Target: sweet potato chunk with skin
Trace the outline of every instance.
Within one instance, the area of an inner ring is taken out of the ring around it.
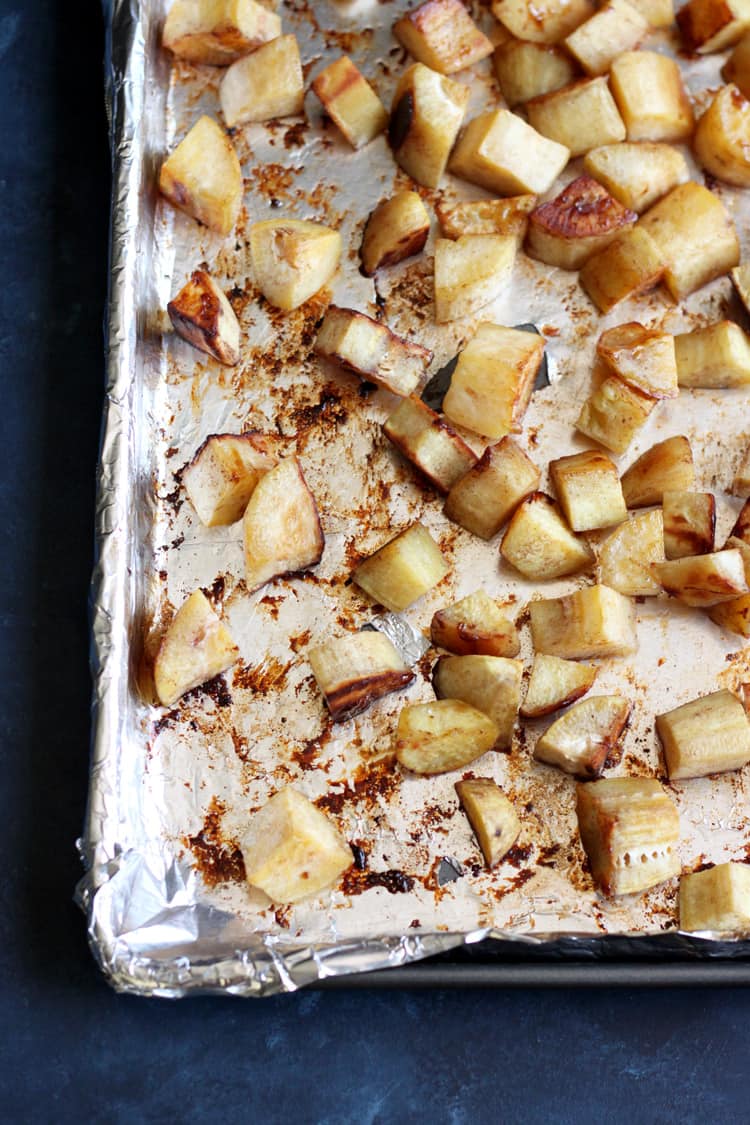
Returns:
[[[593,392],[584,404],[576,422],[576,428],[582,433],[603,445],[608,449],[619,454],[624,453],[638,431],[645,423],[657,402],[615,377],[609,377]]]
[[[633,604],[628,598],[603,585],[594,585],[562,597],[530,602],[529,609],[533,644],[535,651],[568,659],[581,659],[628,655],[637,647]]]
[[[485,655],[505,657],[515,657],[521,648],[516,627],[496,603],[481,589],[454,604],[436,612],[431,622],[431,638],[433,645],[444,648],[457,655]]]
[[[655,596],[661,593],[661,587],[652,573],[652,563],[664,562],[664,528],[661,510],[656,509],[631,516],[614,531],[599,547],[598,570],[598,580],[622,594],[635,597]]]
[[[514,236],[519,244],[523,241],[528,225],[528,218],[536,203],[536,195],[526,194],[505,199],[465,201],[446,207],[442,202],[435,205],[443,236],[447,238],[457,239],[464,235],[494,234]]]
[[[472,315],[498,297],[505,289],[511,277],[517,249],[516,237],[506,235],[465,235],[454,241],[441,238],[436,240],[434,261],[435,317],[439,324]]]
[[[628,141],[683,141],[692,134],[694,126],[693,110],[682,80],[680,69],[676,61],[659,53],[648,51],[627,51],[614,60],[610,77],[612,92],[626,127]]]
[[[706,608],[750,592],[746,579],[742,553],[736,549],[725,550],[694,556],[688,556],[655,564],[652,570],[666,592],[688,606]]]
[[[738,325],[728,320],[723,320],[689,332],[676,335],[674,339],[678,378],[680,387],[699,388],[735,388],[750,385],[750,340]]]
[[[588,75],[597,76],[606,74],[618,56],[636,46],[650,32],[649,24],[639,11],[624,0],[610,0],[599,11],[569,35],[564,44]]]
[[[229,128],[251,122],[266,122],[273,119],[302,114],[304,105],[304,81],[298,45],[295,35],[282,35],[265,44],[251,55],[232,64],[225,73],[219,92],[223,117]]]
[[[656,444],[639,456],[622,476],[621,482],[626,503],[629,508],[638,508],[662,503],[664,491],[691,491],[694,485],[695,475],[692,450],[688,438],[682,435],[676,435]]]
[[[704,870],[683,874],[680,880],[679,897],[680,930],[687,932],[712,932],[745,934],[750,932],[750,865],[737,862],[726,862]]]
[[[605,454],[594,449],[550,461],[550,476],[565,516],[573,531],[582,532],[610,526],[624,521],[628,515],[616,466]]]
[[[495,72],[505,101],[512,108],[533,98],[559,89],[573,81],[576,75],[576,68],[568,56],[557,47],[515,40],[497,46],[493,58]]]
[[[626,130],[605,78],[599,77],[579,81],[561,89],[531,100],[525,106],[530,123],[540,134],[567,148],[571,158],[582,155],[594,148],[625,140]]]
[[[750,98],[750,31],[747,31],[736,47],[722,69],[721,74],[725,82],[734,84],[746,98]]]
[[[581,842],[590,864],[593,878],[606,895],[617,895],[641,892],[679,874],[680,862],[678,851],[680,824],[678,811],[659,782],[654,779],[624,777],[577,784],[577,815]]]
[[[469,123],[454,150],[449,167],[454,175],[501,195],[524,193],[542,194],[548,190],[568,162],[571,154],[565,145],[542,135],[537,129],[506,109],[499,109],[481,114]]]
[[[704,186],[691,181],[675,188],[642,216],[637,228],[647,233],[656,244],[665,266],[664,281],[673,298],[678,301],[714,279],[726,273],[739,262],[740,248],[733,222],[722,202]]]
[[[492,13],[498,21],[519,39],[540,43],[558,43],[594,14],[596,7],[592,0],[493,0]]]
[[[154,681],[158,700],[164,706],[172,706],[181,696],[223,672],[233,665],[239,657],[239,650],[229,632],[201,590],[196,590],[186,600],[172,618],[159,647],[154,666]]]
[[[750,27],[750,3],[746,0],[689,0],[676,14],[677,23],[684,43],[687,49],[701,54],[717,52],[735,44]]]
[[[357,68],[346,55],[332,63],[317,75],[311,86],[327,113],[353,148],[360,149],[386,129],[389,116],[377,95]]]
[[[496,445],[488,447],[476,465],[452,487],[446,500],[444,509],[446,516],[469,531],[487,540],[494,537],[518,504],[539,486],[540,471],[511,437],[505,437]]]
[[[304,220],[286,219],[273,219],[254,223],[250,229],[250,245],[256,282],[264,297],[272,304],[285,311],[296,309],[326,285],[336,272],[340,261],[342,244],[339,232],[321,224]]]
[[[694,139],[694,150],[697,158],[703,167],[718,179],[738,187],[750,187],[750,103],[734,84],[719,90],[708,109],[699,120]]]
[[[223,292],[205,270],[195,270],[189,280],[167,307],[168,314],[176,333],[196,348],[212,356],[225,365],[234,366],[239,362],[240,327],[232,307]]]
[[[230,525],[240,519],[258,482],[276,463],[266,436],[258,433],[210,435],[199,448],[192,460],[182,474],[182,483],[189,499],[204,526]]]
[[[659,248],[647,232],[637,225],[631,229],[617,236],[609,246],[589,259],[584,265],[579,276],[580,282],[588,295],[602,313],[606,313],[617,303],[627,298],[637,296],[655,287],[663,278],[665,271],[665,260]]]
[[[455,783],[455,789],[467,817],[476,836],[487,866],[492,867],[503,859],[518,837],[521,825],[513,805],[491,778],[471,778]]]
[[[397,40],[418,60],[441,74],[448,75],[469,67],[492,53],[492,43],[475,24],[460,0],[426,0],[422,4],[408,12],[393,25],[393,33]]]
[[[491,749],[498,737],[498,728],[488,716],[463,701],[452,699],[445,699],[427,703],[410,705],[404,708],[399,717],[395,740],[396,757],[401,765],[417,774],[433,775],[465,767]]]
[[[583,162],[584,170],[601,183],[623,206],[641,213],[679,184],[686,182],[690,179],[690,172],[684,157],[680,151],[668,144],[643,142],[635,143],[622,142],[594,149],[587,153]]]
[[[319,330],[315,345],[316,354],[336,362],[368,381],[373,380],[397,395],[408,396],[416,389],[432,357],[432,352],[395,334],[385,325],[357,311],[330,305]]]
[[[437,544],[423,525],[416,522],[393,538],[357,566],[353,573],[353,581],[374,600],[395,613],[400,613],[443,579],[449,569]]]
[[[363,630],[356,633],[333,639],[308,651],[308,659],[316,681],[334,721],[342,721],[362,712],[378,699],[406,686],[414,680],[414,674],[405,664],[389,638],[377,630]]]
[[[159,190],[175,206],[220,235],[227,235],[234,227],[242,204],[243,184],[240,165],[235,150],[226,134],[212,118],[203,115],[195,124],[162,165],[159,177]]]
[[[530,214],[526,246],[527,254],[544,262],[565,269],[578,269],[592,255],[600,251],[624,230],[630,229],[638,218],[637,213],[624,208],[598,183],[589,176],[581,176],[566,186],[558,196],[540,206]]]
[[[666,491],[663,497],[664,544],[666,559],[670,560],[714,552],[715,540],[715,497],[709,493],[697,493],[685,491]]]
[[[750,761],[750,722],[740,699],[723,689],[691,701],[656,717],[656,730],[663,747],[669,780],[699,777],[741,768]]]
[[[393,265],[421,252],[428,238],[430,227],[429,215],[418,193],[411,191],[400,191],[391,198],[381,202],[370,215],[364,228],[360,253],[363,274],[368,277],[374,275],[378,269]]]
[[[281,20],[276,14],[253,0],[175,0],[166,17],[162,39],[163,46],[175,55],[192,63],[219,66],[228,66],[239,58],[252,52],[262,44],[279,36],[281,32]]]
[[[635,321],[608,329],[602,334],[597,343],[597,352],[608,369],[626,383],[650,397],[656,399],[678,397],[679,391],[674,336],[660,330],[648,329]]]
[[[513,733],[518,715],[523,664],[518,660],[482,655],[442,656],[436,664],[433,675],[433,686],[437,696],[442,699],[458,699],[476,708],[491,719],[497,730],[494,746],[505,751],[511,747]]]
[[[500,552],[503,558],[526,578],[540,580],[556,578],[575,573],[591,566],[595,558],[587,543],[570,530],[553,500],[542,492],[534,492],[523,501],[512,516],[500,545]]]
[[[550,726],[537,741],[534,752],[535,759],[557,767],[566,772],[583,779],[595,777],[600,775],[610,754],[615,748],[625,728],[631,709],[629,701],[616,696],[591,696],[576,703]]]
[[[240,844],[248,883],[263,890],[274,903],[292,903],[321,892],[337,880],[352,863],[352,853],[346,842],[325,814],[294,788],[287,787],[274,795],[251,819],[248,830]]]
[[[553,656],[537,653],[534,657],[531,675],[521,713],[524,717],[531,718],[542,717],[574,702],[583,696],[593,685],[598,671],[597,667],[563,659]]]
[[[244,516],[244,547],[247,588],[251,592],[277,577],[295,573],[317,565],[322,556],[325,543],[315,500],[308,486],[297,458],[291,457],[281,461],[259,481],[246,508]]]
[[[438,186],[463,119],[470,95],[469,88],[417,63],[403,74],[397,86],[393,99],[388,134],[388,138],[396,161],[404,171],[420,184],[434,188]]]
[[[415,465],[439,491],[445,493],[476,464],[477,458],[471,449],[448,423],[416,397],[405,398],[383,425],[383,432],[399,451]]]
[[[453,422],[493,440],[503,437],[512,430],[519,430],[544,353],[544,339],[540,336],[512,328],[485,323],[479,326],[475,335],[460,354],[443,405],[445,415]]]

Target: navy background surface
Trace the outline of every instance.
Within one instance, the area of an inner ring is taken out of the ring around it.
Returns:
[[[507,992],[311,992],[258,1003],[227,1000],[147,1001],[114,995],[100,977],[86,947],[83,920],[70,898],[80,871],[73,843],[83,823],[89,738],[86,599],[91,560],[94,474],[102,394],[102,319],[106,280],[108,158],[102,96],[102,29],[97,5],[0,0],[0,226],[4,266],[0,283],[0,340],[3,387],[0,438],[4,467],[0,483],[2,676],[0,680],[0,827],[3,863],[0,886],[0,1119],[12,1122],[292,1121],[299,1122],[646,1122],[747,1120],[749,991]]]

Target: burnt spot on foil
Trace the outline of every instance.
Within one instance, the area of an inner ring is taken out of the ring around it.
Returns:
[[[348,896],[358,895],[374,887],[382,887],[392,894],[401,894],[408,893],[413,889],[414,883],[413,877],[398,869],[392,869],[381,872],[357,868],[356,863],[344,874],[341,884],[341,890]]]
[[[244,882],[246,877],[244,861],[236,840],[222,837],[222,819],[226,810],[224,804],[214,796],[211,801],[201,829],[195,835],[182,837],[182,843],[193,853],[196,868],[207,886],[211,887],[228,882]]]

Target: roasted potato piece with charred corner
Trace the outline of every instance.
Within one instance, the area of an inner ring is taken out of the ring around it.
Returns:
[[[667,770],[670,780],[699,777],[741,768],[750,761],[750,723],[741,701],[729,691],[721,690],[691,701],[656,717],[656,730],[663,747]]]
[[[661,251],[648,233],[637,226],[617,236],[604,250],[590,258],[584,265],[579,276],[580,282],[587,294],[602,313],[606,313],[620,301],[642,294],[658,285],[665,273],[665,262]]]
[[[529,609],[533,645],[536,652],[568,659],[581,659],[628,655],[637,648],[634,610],[631,600],[605,585],[593,585],[562,597],[530,602]]]
[[[587,531],[611,526],[624,521],[628,516],[617,469],[611,459],[599,451],[589,450],[554,460],[549,465],[551,479],[564,514],[573,532]]]
[[[501,195],[524,193],[542,194],[548,190],[568,162],[570,155],[568,148],[554,138],[550,139],[531,125],[506,109],[499,109],[481,114],[469,123],[457,144],[450,162],[450,171],[455,175]]]
[[[496,445],[488,447],[476,465],[452,487],[445,503],[445,514],[452,520],[485,540],[493,538],[519,503],[538,487],[540,471],[511,437],[505,437]]]
[[[676,335],[674,339],[679,387],[716,389],[741,387],[750,384],[750,341],[739,325],[727,320],[723,320],[689,332]]]
[[[750,187],[750,103],[735,85],[729,85],[719,91],[699,121],[696,130],[693,145],[697,159],[706,170],[718,179],[738,187]]]
[[[380,203],[370,215],[364,229],[360,253],[363,274],[369,277],[374,275],[378,269],[396,264],[422,251],[429,235],[430,223],[429,215],[418,193],[405,190]]]
[[[331,305],[328,309],[318,332],[315,344],[315,354],[340,364],[366,380],[373,380],[397,395],[408,396],[416,389],[432,357],[432,352],[397,335],[385,325],[357,311]]]
[[[357,566],[353,573],[353,581],[376,602],[395,613],[401,612],[441,581],[447,574],[449,569],[438,546],[422,523],[416,522],[396,536]]]
[[[679,895],[679,929],[686,932],[716,932],[745,934],[750,931],[750,865],[738,862],[726,862],[704,870],[683,874],[680,880]]]
[[[456,655],[485,655],[503,657],[515,657],[521,648],[516,627],[494,600],[481,589],[454,604],[436,612],[431,622],[431,638],[433,645],[444,648]]]
[[[195,64],[226,66],[257,49],[260,45],[279,36],[281,32],[281,20],[276,14],[254,0],[182,0],[176,0],[170,8],[165,21],[162,38],[163,46],[177,56]]]
[[[494,745],[497,749],[506,750],[511,748],[513,733],[518,716],[523,665],[521,661],[500,657],[479,655],[441,657],[435,667],[433,675],[433,687],[438,698],[463,701],[489,717],[496,727],[497,733]]]
[[[693,489],[695,477],[692,449],[688,438],[683,435],[676,435],[656,444],[639,456],[623,475],[621,481],[627,508],[645,507],[662,503],[665,491],[689,491]]]
[[[399,82],[394,95],[388,132],[388,138],[396,161],[404,171],[420,184],[433,188],[438,186],[463,119],[470,95],[468,87],[441,75],[418,62],[406,71]]]
[[[512,108],[533,98],[556,90],[571,83],[576,76],[576,69],[570,58],[560,48],[518,40],[512,40],[497,47],[494,54],[494,69],[503,95],[508,105]]]
[[[233,665],[239,657],[239,650],[231,635],[201,590],[195,590],[183,603],[172,619],[162,639],[154,664],[154,683],[159,702],[164,706],[172,706],[181,696],[223,672]]]
[[[652,564],[665,561],[663,511],[655,509],[632,516],[603,541],[599,548],[598,565],[598,578],[600,582],[625,595],[635,597],[655,596],[661,593],[661,587],[652,573]]]
[[[646,328],[638,322],[631,322],[614,327],[603,332],[597,343],[597,353],[609,371],[631,386],[654,399],[673,398],[679,395],[678,378],[674,338],[671,334],[658,330]]]
[[[650,778],[613,778],[577,784],[577,820],[582,844],[589,861],[593,878],[606,895],[616,895],[640,892],[680,874],[680,861],[678,851],[680,828],[678,811],[659,782]]]
[[[597,76],[606,74],[618,56],[636,46],[651,31],[648,22],[639,11],[625,0],[609,0],[599,11],[564,39],[566,47],[588,75]]]
[[[317,75],[311,86],[327,113],[353,148],[359,149],[383,132],[388,123],[389,115],[375,92],[357,68],[346,55],[332,63]]]
[[[465,235],[456,240],[438,238],[435,244],[434,272],[435,317],[439,324],[470,316],[498,297],[505,289],[511,277],[517,249],[516,237],[508,235]]]
[[[746,0],[690,0],[676,14],[677,23],[687,50],[703,54],[717,52],[735,44],[750,27],[750,3]]]
[[[588,258],[603,249],[621,232],[631,228],[637,219],[637,213],[626,209],[611,196],[603,186],[589,176],[581,176],[566,186],[558,196],[535,209],[530,216],[525,249],[530,256],[563,269],[579,269]]]
[[[204,526],[210,527],[233,524],[241,518],[252,494],[262,476],[276,465],[276,460],[271,451],[268,439],[265,435],[257,433],[240,434],[213,434],[206,439],[182,474],[182,483],[189,499]]]
[[[246,584],[250,593],[277,577],[296,573],[317,565],[323,555],[324,541],[317,506],[296,456],[281,461],[260,479],[245,510],[243,523]]]
[[[521,826],[520,821],[511,802],[491,778],[471,778],[456,783],[455,788],[457,795],[477,839],[488,868],[500,862],[517,840]]]
[[[534,758],[583,779],[597,777],[601,774],[607,759],[617,745],[626,726],[631,707],[628,701],[616,696],[592,696],[575,703],[541,735],[535,746]]]
[[[500,545],[500,553],[506,561],[528,579],[547,580],[577,573],[593,564],[594,556],[586,541],[575,535],[565,522],[557,506],[551,498],[540,492],[534,492],[523,501],[512,516]]]
[[[162,165],[159,177],[159,190],[175,206],[220,235],[227,235],[234,227],[242,204],[243,186],[240,164],[235,150],[226,134],[212,118],[203,115],[195,124]]]
[[[531,193],[504,199],[467,201],[447,206],[441,202],[437,204],[436,211],[444,238],[458,239],[464,235],[491,234],[513,236],[519,245],[523,240],[528,226],[529,215],[536,205],[536,196]]]
[[[519,39],[546,44],[559,42],[595,13],[596,7],[593,0],[493,0],[492,13],[500,23]]]
[[[251,122],[266,122],[273,119],[302,114],[304,102],[304,80],[297,41],[295,35],[282,35],[265,44],[252,54],[233,63],[225,73],[219,92],[223,117],[229,128]]]
[[[721,201],[704,186],[692,181],[678,186],[643,215],[637,228],[647,233],[656,244],[665,266],[664,281],[674,300],[679,301],[710,281],[726,273],[739,262],[739,244],[733,222]]]
[[[287,787],[274,795],[251,819],[248,830],[240,843],[248,884],[263,890],[274,903],[293,903],[321,892],[335,882],[352,863],[352,853],[345,840],[322,812],[297,790]]]
[[[470,448],[448,423],[416,397],[404,399],[383,425],[383,432],[402,454],[414,464],[439,491],[445,493],[477,463],[477,457]]]
[[[309,650],[308,659],[316,681],[334,721],[342,721],[362,712],[378,699],[411,683],[415,675],[405,664],[389,638],[377,630],[363,630],[356,633],[334,639]]]
[[[583,405],[575,425],[579,431],[617,454],[624,453],[638,432],[645,423],[657,402],[616,377],[609,377],[592,393]]]
[[[445,75],[452,74],[474,64],[492,53],[492,43],[476,25],[460,0],[426,0],[422,4],[408,12],[393,25],[393,34],[412,56],[435,71]]]
[[[736,47],[722,69],[721,74],[725,82],[735,84],[745,98],[750,98],[750,31],[747,31]]]
[[[594,148],[625,140],[626,130],[605,77],[580,80],[559,90],[530,100],[525,106],[529,122],[539,133],[566,148],[571,158],[582,155]]]
[[[300,306],[330,281],[338,267],[341,254],[341,235],[334,229],[314,222],[291,219],[273,219],[255,223],[250,229],[250,243],[255,279],[264,297],[273,305],[285,311],[290,311]]]
[[[534,657],[531,673],[524,702],[521,708],[521,715],[527,718],[539,718],[547,715],[578,700],[589,691],[595,681],[598,669],[593,665],[588,665],[544,654],[537,653]]]
[[[679,184],[687,182],[691,177],[683,153],[667,144],[642,142],[638,143],[623,142],[594,149],[587,153],[583,162],[585,171],[600,182],[623,206],[641,213]]]
[[[460,354],[443,405],[445,415],[453,422],[493,440],[503,437],[512,430],[519,430],[544,353],[544,337],[516,329],[483,322]]]
[[[611,89],[626,127],[628,141],[682,141],[693,133],[694,121],[692,106],[682,81],[681,72],[676,61],[660,53],[649,51],[627,51],[613,61],[610,77]]]
[[[715,497],[709,493],[698,493],[686,491],[666,491],[663,496],[664,549],[667,561],[714,552],[715,544]]]
[[[175,332],[193,346],[229,366],[235,366],[239,361],[240,328],[233,308],[220,288],[205,270],[195,270],[186,284],[168,305],[167,310]]]
[[[428,703],[409,705],[400,712],[395,739],[395,753],[400,764],[414,773],[426,775],[438,774],[465,767],[492,748],[498,736],[498,728],[488,716],[463,701],[451,698]]]
[[[725,550],[694,556],[686,556],[653,565],[653,572],[665,591],[686,605],[699,608],[707,608],[749,593],[742,555],[738,549]]]

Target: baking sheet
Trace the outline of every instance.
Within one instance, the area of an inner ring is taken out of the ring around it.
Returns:
[[[523,725],[509,754],[487,754],[472,770],[496,778],[522,811],[523,832],[505,863],[488,873],[452,789],[457,776],[404,777],[389,752],[396,716],[405,702],[432,698],[429,660],[420,661],[415,685],[347,723],[331,725],[305,659],[307,647],[372,620],[372,606],[348,580],[354,563],[417,517],[431,530],[452,565],[450,576],[404,615],[418,631],[428,628],[433,611],[482,585],[524,621],[527,600],[574,590],[581,579],[529,585],[499,562],[496,544],[482,543],[445,519],[440,501],[393,452],[379,430],[396,400],[311,356],[316,326],[328,302],[359,308],[434,350],[433,373],[455,354],[483,319],[505,324],[533,322],[546,337],[552,383],[534,394],[520,439],[538,464],[585,446],[571,428],[588,390],[595,339],[605,326],[635,319],[675,331],[728,314],[744,323],[727,278],[714,282],[676,309],[661,291],[599,318],[571,275],[518,256],[511,291],[473,318],[437,327],[432,312],[432,238],[423,255],[368,280],[359,275],[357,254],[363,223],[378,199],[412,183],[395,166],[383,137],[353,154],[309,94],[301,117],[234,131],[246,185],[245,206],[234,237],[219,239],[158,199],[154,187],[160,161],[204,110],[218,117],[217,87],[222,71],[171,63],[158,48],[162,3],[113,3],[111,79],[114,171],[112,284],[106,406],[98,510],[99,558],[93,584],[95,732],[89,814],[81,849],[87,873],[80,887],[94,950],[116,988],[169,995],[210,988],[257,996],[331,975],[394,966],[494,934],[553,945],[563,932],[596,957],[597,935],[658,934],[675,929],[675,883],[626,899],[605,900],[593,888],[576,835],[573,780],[529,757],[543,723]],[[275,434],[280,454],[297,453],[320,509],[327,547],[316,571],[248,594],[242,580],[241,528],[201,528],[179,486],[180,471],[208,433],[258,428]],[[667,599],[645,599],[637,606],[639,649],[636,659],[603,661],[595,691],[625,694],[635,705],[621,760],[606,775],[661,773],[652,715],[720,686],[734,687],[750,677],[741,641]],[[330,895],[278,910],[245,885],[237,842],[249,817],[276,789],[291,783],[320,805],[359,850],[359,861]],[[299,38],[307,85],[331,58],[348,52],[387,103],[408,59],[389,33],[405,4],[290,2],[280,8],[284,29]],[[251,222],[280,214],[329,222],[343,232],[343,264],[330,289],[289,315],[268,307],[254,286],[247,242]],[[655,441],[684,432],[694,444],[698,488],[717,491],[719,543],[740,504],[724,495],[750,431],[745,422],[748,393],[698,391],[658,406],[620,464],[623,468]],[[150,662],[165,622],[196,585],[206,589],[242,649],[238,666],[168,710],[150,704]],[[750,857],[745,774],[670,784],[681,814],[683,867]],[[246,345],[239,368],[225,369],[169,334],[166,302],[202,262],[227,290],[240,320]],[[457,78],[473,86],[467,118],[498,99],[488,60]],[[694,95],[719,84],[720,56],[690,63],[685,69]],[[431,211],[438,200],[484,195],[447,175],[437,191],[419,189]],[[740,238],[747,239],[739,192],[711,184],[736,217]],[[717,956],[744,951],[744,943],[691,943]],[[661,32],[648,43],[668,50],[669,37]],[[528,628],[522,628],[523,657],[530,660]],[[477,5],[474,15],[488,28],[493,20]]]

